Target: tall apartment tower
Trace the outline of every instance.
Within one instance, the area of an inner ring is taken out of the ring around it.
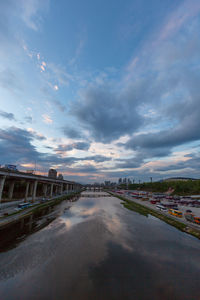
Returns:
[[[54,169],[49,169],[48,176],[48,177],[56,179],[54,178],[57,178],[57,171]]]

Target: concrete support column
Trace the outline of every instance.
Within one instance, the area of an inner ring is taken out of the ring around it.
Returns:
[[[53,188],[54,184],[52,182],[51,184],[50,193],[50,197],[54,196],[53,195]]]
[[[28,228],[30,232],[32,230],[33,220],[33,215],[31,214],[29,218],[29,221]]]
[[[55,193],[57,196],[58,192],[58,185],[56,185]]]
[[[43,185],[43,189],[44,197],[48,196],[47,195],[47,184],[45,184]]]
[[[32,197],[33,193],[34,183],[32,182],[30,185],[30,194]]]
[[[66,182],[65,188],[65,190],[68,194],[68,184]]]
[[[37,190],[37,186],[38,182],[37,179],[34,183],[33,191],[32,198],[32,202],[34,202],[36,198]]]
[[[15,181],[11,181],[9,184],[8,197],[9,200],[12,200],[13,194],[14,189]]]
[[[60,192],[62,195],[63,191],[63,184],[61,184],[60,188]]]
[[[3,190],[6,177],[7,176],[2,176],[0,179],[0,202],[1,202]]]
[[[20,229],[23,230],[24,226],[24,217],[20,222]]]
[[[25,197],[25,201],[23,202],[27,202],[29,193],[29,190],[30,182],[27,182],[26,185]]]

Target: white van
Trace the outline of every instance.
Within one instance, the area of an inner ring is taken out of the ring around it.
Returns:
[[[167,211],[167,208],[161,204],[157,204],[159,205],[156,205],[156,208],[161,211]]]

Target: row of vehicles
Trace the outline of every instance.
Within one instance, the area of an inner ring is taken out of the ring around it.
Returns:
[[[174,216],[181,218],[183,217],[183,213],[177,209],[167,209],[164,205],[160,204],[159,204],[155,206],[157,207],[156,208],[161,211],[167,212],[168,210],[168,213]],[[186,210],[185,214],[184,215],[186,220],[193,223],[198,224],[200,225],[200,217],[196,217],[192,212],[191,210]]]

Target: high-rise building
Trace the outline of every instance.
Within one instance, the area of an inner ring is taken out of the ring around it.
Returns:
[[[123,183],[126,184],[127,183],[127,179],[125,178],[123,178]]]
[[[105,181],[105,186],[109,186],[110,185],[110,181]]]
[[[121,184],[122,182],[122,178],[119,178],[118,183]]]
[[[63,175],[62,174],[58,174],[58,177],[56,177],[60,180],[63,180]]]
[[[48,177],[56,179],[54,178],[57,178],[57,171],[54,169],[49,169],[48,176]]]

